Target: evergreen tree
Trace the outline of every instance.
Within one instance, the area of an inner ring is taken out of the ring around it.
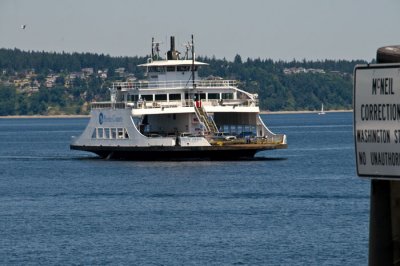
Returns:
[[[10,86],[0,86],[0,116],[15,115],[16,113],[16,101],[17,99],[16,94],[16,90],[14,87]]]

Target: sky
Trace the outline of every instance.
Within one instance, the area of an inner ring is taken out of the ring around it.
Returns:
[[[184,52],[184,45],[194,34],[196,55],[232,60],[237,53],[243,58],[257,58],[289,61],[293,60],[356,59],[373,60],[376,56],[376,51],[379,47],[400,44],[400,0],[246,0],[207,0],[195,1],[185,0],[50,0],[0,0],[0,48],[17,48],[27,51],[86,52],[119,56],[145,56],[151,53],[151,37],[161,42],[162,54],[169,49],[169,36],[175,36],[177,50]],[[20,25],[27,25],[24,30]]]

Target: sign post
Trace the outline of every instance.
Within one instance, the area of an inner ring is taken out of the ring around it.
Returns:
[[[400,46],[378,48],[377,61],[382,64],[356,66],[354,73],[354,93],[353,97],[354,131],[357,173],[359,176],[371,178],[369,260],[369,265],[398,265],[400,258],[400,127]]]

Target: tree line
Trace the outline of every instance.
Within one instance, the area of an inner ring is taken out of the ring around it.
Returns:
[[[114,80],[121,80],[121,77],[115,74],[115,69],[122,67],[140,79],[144,77],[144,69],[136,66],[146,62],[148,57],[112,57],[108,55],[87,53],[64,53],[25,51],[17,49],[0,49],[0,115],[51,114],[84,114],[89,112],[85,107],[92,100],[109,100],[108,88]],[[279,111],[304,110],[318,110],[323,102],[326,109],[352,109],[352,75],[355,64],[367,64],[365,60],[332,60],[310,61],[305,60],[279,61],[258,58],[242,60],[241,55],[236,55],[233,61],[211,57],[200,57],[196,60],[210,64],[199,69],[199,75],[203,77],[214,76],[238,80],[240,88],[259,95],[260,105],[261,110]],[[13,76],[33,69],[37,75],[36,79],[42,80],[50,73],[58,73],[59,77],[54,87],[48,88],[41,86],[37,92],[31,93],[20,91],[9,81]],[[76,72],[89,67],[98,70],[108,69],[108,76],[106,80],[93,76],[84,79],[76,78],[67,88],[63,82],[68,73]],[[292,68],[315,69],[323,70],[323,73],[307,73],[285,74],[283,70]]]

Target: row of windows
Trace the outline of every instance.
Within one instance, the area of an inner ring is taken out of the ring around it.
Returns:
[[[108,128],[99,127],[95,128],[92,134],[92,139],[129,139],[129,136],[126,128]]]
[[[165,67],[159,66],[152,66],[154,67],[149,67],[148,70],[150,72],[161,72],[159,73],[168,72],[176,72],[176,71],[180,72],[184,72],[191,71],[191,66],[169,66]],[[194,67],[195,71],[197,71],[197,66]]]
[[[208,93],[208,99],[211,100],[215,99],[218,100],[220,99],[220,94],[218,93]],[[221,95],[221,99],[233,99],[233,93],[222,93]],[[196,99],[201,99],[205,100],[206,99],[206,95],[205,93],[201,93],[199,94],[195,93]]]
[[[167,94],[158,94],[156,95],[155,96],[155,100],[158,101],[166,101],[167,99]],[[169,99],[170,101],[177,100],[181,100],[181,94],[169,94]],[[141,99],[144,100],[149,101],[153,101],[153,95],[141,95]],[[128,101],[130,101],[135,102],[139,100],[139,96],[137,95],[129,95]]]
[[[156,101],[166,101],[167,99],[167,94],[156,94],[155,96],[154,94],[155,100]],[[219,100],[220,98],[220,94],[218,93],[208,93],[208,99],[211,100]],[[169,100],[172,101],[177,100],[181,100],[181,94],[169,94]],[[222,93],[221,98],[224,99],[233,99],[233,94],[231,93]],[[204,93],[198,93],[200,94],[195,93],[197,94],[192,95],[196,97],[196,99],[200,99],[205,100],[206,98],[206,94]],[[153,95],[141,95],[141,99],[144,100],[149,101],[153,101]],[[139,96],[137,95],[129,95],[129,99],[127,100],[135,102],[139,100]],[[189,96],[186,92],[185,97],[186,100]]]

